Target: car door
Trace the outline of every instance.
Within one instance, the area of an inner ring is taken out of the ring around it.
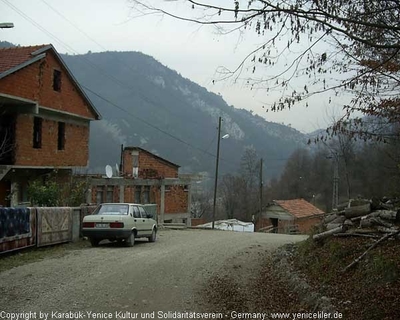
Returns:
[[[140,206],[139,207],[139,208],[141,215],[144,226],[143,234],[147,236],[150,236],[152,231],[152,224],[151,220],[147,218],[147,214],[144,208]]]
[[[136,226],[137,234],[138,237],[142,237],[143,235],[143,229],[145,229],[145,223],[142,218],[141,215],[140,211],[138,206],[133,206],[133,214],[135,226]]]

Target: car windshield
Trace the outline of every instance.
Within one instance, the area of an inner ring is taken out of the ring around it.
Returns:
[[[129,206],[125,204],[101,204],[93,214],[102,215],[127,215],[128,213]]]

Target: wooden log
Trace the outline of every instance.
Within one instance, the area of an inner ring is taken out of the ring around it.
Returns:
[[[375,234],[371,234],[355,233],[338,233],[333,235],[335,237],[353,237],[351,236],[358,237],[375,238],[379,238],[379,235]]]
[[[372,202],[368,199],[352,199],[348,201],[350,202],[349,203],[348,207],[356,207],[366,205],[366,204],[370,204]]]
[[[392,233],[398,230],[398,228],[397,227],[393,227],[389,228],[381,226],[379,226],[375,229],[379,232],[384,233]]]
[[[345,232],[350,234],[352,233],[367,234],[372,234],[379,233],[379,227],[375,228],[367,228],[359,229],[361,228],[353,229],[349,229]]]
[[[377,212],[379,217],[386,220],[390,220],[399,221],[400,219],[400,212],[396,211],[388,210],[378,210],[380,211],[375,211]]]
[[[368,248],[362,255],[357,258],[351,263],[342,270],[342,272],[345,272],[356,265],[360,260],[364,258],[367,253],[374,248],[380,243],[393,236],[397,236],[400,232],[400,230],[398,231],[387,234],[381,238]]]
[[[338,211],[337,214],[339,216],[344,216],[345,214],[345,210],[340,210],[342,211]]]
[[[322,233],[313,235],[313,240],[317,240],[316,241],[324,239],[328,237],[337,233],[343,232],[344,231],[344,227],[342,225],[338,227],[324,232]]]
[[[343,225],[343,223],[329,223],[326,225],[326,229],[329,230],[331,230],[339,227]]]
[[[387,210],[378,210],[373,212],[372,212],[366,216],[367,218],[372,217],[378,217],[387,220],[392,220],[397,221],[395,220],[400,220],[400,213],[397,212],[399,211]]]
[[[362,216],[369,214],[371,211],[371,207],[370,203],[359,206],[351,207],[345,209],[345,217],[350,219],[351,218]]]
[[[333,213],[329,214],[325,216],[323,221],[325,225],[326,224],[329,223],[336,219],[338,217],[336,213]]]
[[[388,228],[393,227],[393,224],[386,221],[378,216],[379,217],[366,217],[360,220],[360,228],[369,228],[373,226],[383,226]]]
[[[344,216],[337,216],[334,220],[329,223],[336,224],[343,224],[346,219],[346,217]]]
[[[344,226],[349,227],[353,226],[354,224],[352,220],[350,219],[346,219],[343,223]]]

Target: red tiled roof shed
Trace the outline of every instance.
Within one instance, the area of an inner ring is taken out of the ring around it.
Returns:
[[[293,199],[291,200],[274,200],[274,203],[280,206],[285,210],[296,218],[298,219],[302,218],[311,217],[316,215],[320,215],[324,214],[324,212],[305,200],[303,199]]]

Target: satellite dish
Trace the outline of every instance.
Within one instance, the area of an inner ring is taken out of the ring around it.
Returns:
[[[113,174],[112,167],[110,165],[106,165],[105,170],[107,178],[111,178]]]
[[[119,166],[118,164],[115,165],[116,171],[116,175],[119,176],[120,175]]]

